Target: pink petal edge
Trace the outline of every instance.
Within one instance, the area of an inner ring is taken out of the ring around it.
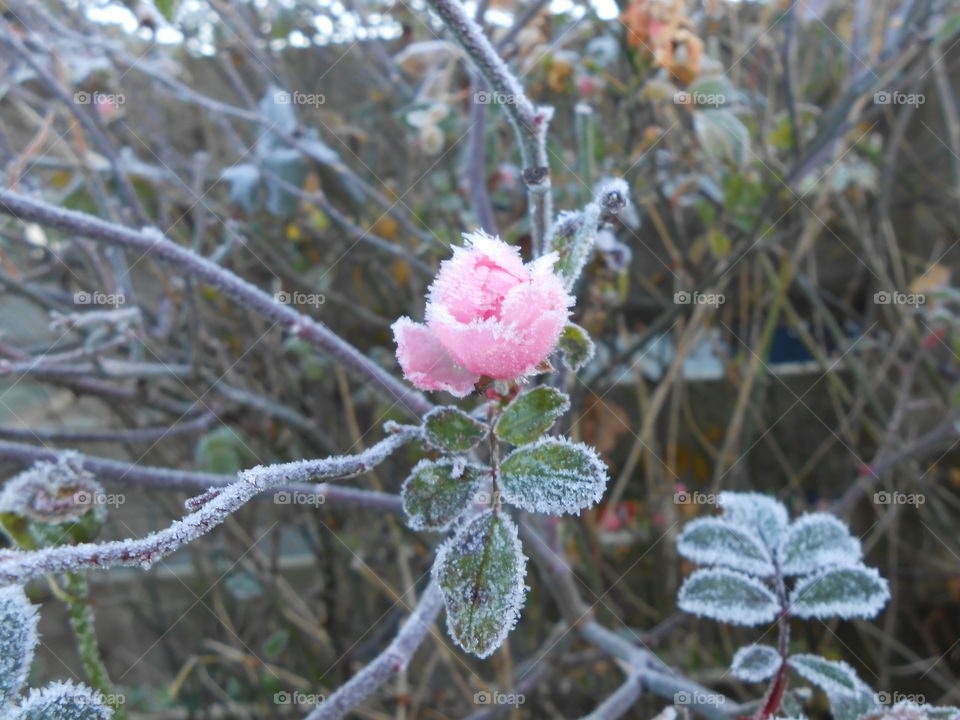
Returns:
[[[397,346],[397,357],[406,378],[419,389],[429,391],[439,390],[446,391],[457,397],[464,397],[472,392],[480,376],[456,364],[454,360],[428,326],[415,322],[408,317],[402,316],[392,326]]]

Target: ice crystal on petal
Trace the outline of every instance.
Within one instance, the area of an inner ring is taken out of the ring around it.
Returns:
[[[721,518],[697,518],[686,525],[678,540],[678,551],[684,556],[697,564],[706,565],[721,565],[764,577],[772,575],[774,570],[770,553],[759,536],[750,528],[728,522]]]

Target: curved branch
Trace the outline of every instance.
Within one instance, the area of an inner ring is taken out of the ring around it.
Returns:
[[[230,486],[236,480],[232,476],[198,471],[188,471],[131,464],[110,459],[73,452],[73,456],[82,467],[100,480],[108,480],[139,487],[198,492]],[[319,497],[336,503],[360,506],[393,512],[400,512],[402,506],[399,496],[387,493],[324,483],[300,483],[288,482],[275,489],[287,492]],[[9,460],[25,465],[40,461],[54,462],[60,457],[57,451],[22,443],[0,440],[0,460]]]
[[[612,708],[617,708],[642,687],[659,696],[673,700],[679,692],[689,697],[689,705],[709,717],[721,720],[738,714],[742,708],[722,694],[714,692],[677,673],[649,651],[634,644],[601,625],[592,615],[592,607],[585,603],[576,587],[573,573],[565,559],[554,551],[527,519],[520,523],[520,532],[526,550],[539,567],[564,618],[587,641],[622,661],[626,666],[627,679],[616,692],[589,717],[617,717],[596,713],[610,701]]]
[[[582,720],[614,720],[626,713],[639,698],[643,690],[643,675],[638,672],[631,672],[620,686],[590,714],[583,717]]]
[[[442,596],[437,585],[431,580],[416,607],[387,648],[329,697],[306,716],[305,720],[337,720],[343,717],[354,707],[366,698],[391,677],[404,669],[426,636],[443,605]]]
[[[269,466],[260,466],[240,472],[235,481],[225,486],[209,486],[206,493],[187,504],[197,510],[163,530],[152,533],[144,538],[48,548],[34,551],[16,551],[0,552],[0,585],[22,584],[35,577],[69,570],[104,569],[121,566],[140,566],[146,569],[184,545],[207,533],[257,495],[269,489],[276,489],[288,483],[304,483],[310,480],[352,477],[367,472],[420,432],[419,428],[406,426],[358,455],[331,457],[319,460],[304,460]],[[78,461],[87,469],[89,459],[79,455]],[[16,443],[0,443],[0,457],[6,447]],[[311,485],[309,493],[316,494],[321,486]]]
[[[469,15],[459,0],[427,0],[430,7],[438,14],[471,59],[494,93],[493,98],[502,98],[501,105],[516,133],[523,163],[522,174],[527,190],[534,253],[535,257],[544,251],[552,223],[552,205],[551,182],[546,143],[547,130],[553,115],[553,107],[535,106],[526,95],[519,80],[514,76],[475,20]]]
[[[416,415],[422,415],[434,406],[424,395],[412,389],[380,367],[322,323],[300,312],[291,306],[278,303],[272,297],[249,282],[188,249],[175,244],[154,228],[134,230],[79,212],[62,208],[7,190],[0,190],[0,210],[19,219],[79,234],[101,242],[134,250],[159,261],[175,266],[180,270],[207,283],[239,304],[269,319],[318,348]]]

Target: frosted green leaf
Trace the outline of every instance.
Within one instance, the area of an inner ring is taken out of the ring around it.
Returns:
[[[446,608],[448,633],[461,648],[482,658],[488,656],[499,647],[518,619],[525,593],[526,558],[523,554],[515,524],[503,514],[487,511],[472,520],[439,548],[433,570],[434,577],[442,591]]]
[[[705,565],[721,565],[763,577],[773,575],[774,569],[770,554],[760,537],[751,529],[728,522],[720,518],[701,518],[692,521],[686,525],[678,540],[677,546],[680,554],[698,564]]]
[[[573,323],[568,323],[562,330],[558,343],[565,365],[571,370],[575,372],[583,367],[593,358],[595,351],[594,343],[585,329]]]
[[[736,571],[720,568],[697,570],[688,577],[680,589],[678,596],[678,606],[683,610],[696,615],[734,624],[749,626],[770,622],[777,617],[779,610],[777,599],[768,587],[757,579]]]
[[[835,720],[855,720],[878,707],[875,695],[869,687],[861,681],[854,670],[846,662],[829,660],[813,654],[798,654],[790,657],[787,662],[801,676],[824,691],[830,701],[832,713]]]
[[[586,445],[559,438],[545,438],[536,443],[516,449],[501,464],[500,482],[503,500],[531,512],[558,515],[566,513],[579,514],[580,510],[599,502],[608,481],[606,467],[594,450]]]
[[[740,648],[735,654],[731,666],[731,672],[740,679],[749,682],[762,682],[772,677],[779,670],[781,663],[781,659],[777,649],[767,645],[752,645]]]
[[[10,586],[0,589],[0,709],[9,702],[20,690],[26,682],[38,640],[37,635],[38,617],[36,607],[31,604],[20,586]]]
[[[744,526],[756,532],[770,549],[776,548],[781,536],[788,524],[788,513],[784,505],[772,497],[757,493],[723,491],[718,498],[718,503],[724,512],[724,518],[736,524]]]
[[[843,618],[859,617],[866,618],[876,616],[889,599],[889,589],[887,583],[874,568],[857,566],[830,568],[819,573],[801,578],[794,587],[790,596],[791,614],[802,618],[817,617],[821,618],[836,616]]]
[[[850,534],[845,524],[834,516],[824,513],[810,513],[795,520],[789,527],[781,539],[778,555],[783,573],[787,575],[795,575],[806,574],[830,565],[851,565],[859,563],[862,553],[860,542]]]
[[[550,387],[540,386],[518,396],[509,404],[499,419],[494,429],[499,438],[515,445],[524,445],[538,440],[570,406],[569,398],[565,393]]]
[[[470,465],[451,459],[444,459],[439,461],[422,460],[412,470],[402,487],[401,494],[408,525],[415,530],[446,531],[469,505],[486,470],[482,467]]]
[[[67,682],[55,682],[40,690],[33,689],[12,716],[18,720],[111,720],[113,711],[97,699],[89,688]]]
[[[851,666],[844,662],[828,660],[820,656],[812,654],[796,654],[788,657],[788,664],[807,680],[822,689],[830,696],[855,694],[863,684]]]
[[[449,452],[463,452],[476,446],[487,434],[486,426],[455,407],[440,407],[432,410],[424,416],[424,427],[427,438],[432,445],[441,450]]]

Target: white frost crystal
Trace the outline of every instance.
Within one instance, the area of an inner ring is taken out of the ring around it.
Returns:
[[[880,577],[876,569],[860,565],[852,567],[832,567],[821,572],[803,577],[796,583],[790,596],[790,611],[792,615],[805,618],[814,617],[869,618],[878,614],[890,598],[887,580]]]
[[[487,511],[474,518],[438,549],[433,569],[433,575],[443,594],[447,615],[447,626],[450,635],[461,648],[482,658],[487,657],[499,647],[518,619],[525,595],[526,558],[523,554],[516,526],[505,514]]]
[[[788,523],[788,512],[784,505],[772,497],[758,493],[725,491],[719,494],[718,502],[724,513],[724,517],[729,521],[752,529],[759,534],[770,548],[776,547]]]
[[[699,565],[721,565],[763,577],[772,575],[774,571],[771,554],[760,537],[751,528],[731,523],[722,518],[709,517],[695,519],[686,525],[677,542],[678,551],[685,557]]]
[[[113,716],[113,711],[101,702],[89,688],[68,682],[55,682],[42,689],[34,689],[12,714],[16,720],[110,720]]]
[[[680,589],[678,596],[678,606],[686,612],[728,623],[748,626],[764,624],[775,619],[779,610],[779,605],[775,596],[763,582],[743,573],[723,568],[698,569],[688,577]]]
[[[757,645],[741,647],[735,654],[731,666],[732,673],[738,678],[748,682],[762,682],[773,676],[781,666],[781,659],[777,650],[769,645]]]
[[[518,448],[505,458],[501,465],[500,480],[503,498],[507,502],[530,512],[557,515],[568,513],[578,514],[583,509],[599,502],[608,482],[607,468],[594,450],[583,443],[574,443],[565,439],[547,437],[535,443]]]
[[[810,513],[799,517],[792,523],[782,537],[778,550],[778,556],[784,575],[800,575],[809,573],[829,565],[853,565],[859,563],[862,557],[861,543],[851,535],[846,525],[834,516],[824,513]]]
[[[25,684],[38,640],[37,633],[38,615],[35,607],[31,604],[20,586],[12,586],[0,589],[0,710],[9,702]]]

